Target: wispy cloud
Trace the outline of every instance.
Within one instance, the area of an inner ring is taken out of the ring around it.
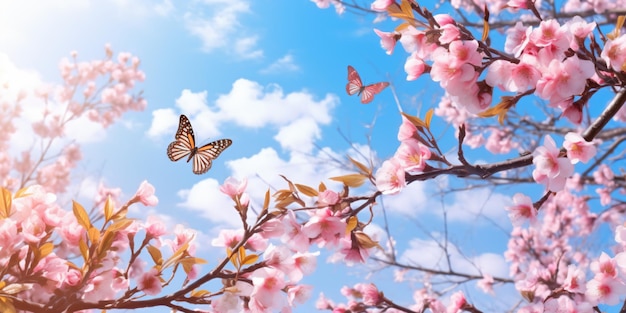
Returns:
[[[295,63],[295,57],[291,54],[287,54],[280,58],[271,64],[267,67],[259,71],[264,74],[277,73],[292,72],[297,71],[301,68]]]
[[[190,31],[191,34],[199,38],[202,42],[202,49],[206,52],[211,52],[217,49],[227,49],[234,46],[233,51],[240,57],[248,59],[255,58],[259,58],[263,56],[263,51],[257,47],[257,43],[258,37],[250,32],[241,22],[242,15],[250,12],[250,6],[248,2],[244,1],[204,1],[202,7],[190,9],[184,16],[186,28]],[[242,33],[247,35],[240,36]]]

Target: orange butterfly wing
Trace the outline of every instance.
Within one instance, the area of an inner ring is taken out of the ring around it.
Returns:
[[[202,174],[207,172],[212,166],[212,161],[216,158],[227,148],[232,144],[232,140],[228,139],[221,139],[210,143],[200,147],[195,147],[195,138],[191,124],[185,115],[181,115],[180,118],[178,131],[175,136],[175,141],[171,142],[167,149],[167,154],[171,161],[177,161],[187,156],[187,163],[193,158],[192,171],[196,174]]]

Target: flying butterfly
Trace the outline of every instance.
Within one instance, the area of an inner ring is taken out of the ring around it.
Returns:
[[[375,95],[379,93],[388,86],[389,86],[389,82],[380,82],[364,86],[360,77],[358,73],[352,66],[348,65],[348,83],[346,86],[346,90],[349,95],[357,94],[361,96],[361,103],[366,104],[372,101]]]
[[[167,155],[171,161],[177,161],[187,156],[187,163],[193,158],[192,171],[196,174],[202,174],[207,172],[212,166],[212,161],[218,157],[224,150],[232,144],[232,140],[228,139],[220,139],[207,144],[200,147],[196,147],[194,133],[190,121],[185,115],[181,115],[180,118],[178,131],[176,132],[175,141],[171,142],[167,149]]]

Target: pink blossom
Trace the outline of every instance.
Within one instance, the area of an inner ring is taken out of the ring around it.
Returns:
[[[340,241],[340,253],[343,254],[343,261],[350,265],[357,263],[365,263],[365,260],[369,257],[370,253],[368,249],[358,244],[354,237],[348,236],[344,236]]]
[[[382,299],[381,300],[381,295],[376,286],[375,285],[370,283],[371,284],[363,284],[360,289],[363,298],[363,302],[365,305],[374,306],[378,305]]]
[[[211,301],[211,306],[214,312],[238,312],[240,307],[240,296],[237,295],[231,292],[224,292],[222,296],[218,297]]]
[[[548,67],[544,69],[543,74],[537,83],[537,88],[535,94],[544,99],[548,100],[552,103],[556,103],[570,97],[581,94],[585,90],[586,79],[592,77],[595,72],[593,63],[588,60],[581,60],[575,55],[562,61],[554,59],[549,63]]]
[[[158,238],[167,233],[167,230],[165,224],[157,217],[151,215],[149,216],[148,216],[146,221],[143,226],[145,228],[147,236],[151,238]]]
[[[451,42],[449,46],[449,52],[452,57],[456,65],[467,64],[476,66],[480,66],[482,62],[482,57],[478,50],[478,42],[475,40],[468,41],[456,40]],[[455,66],[454,64],[451,66]]]
[[[332,211],[328,208],[324,209],[316,210],[315,215],[311,216],[307,223],[303,226],[302,231],[305,234],[310,238],[316,240],[320,246],[330,245],[332,246],[336,244],[340,236],[342,236],[346,228],[346,223],[342,221],[339,217],[333,215]]]
[[[512,54],[517,57],[519,57],[529,42],[530,35],[532,32],[532,27],[528,26],[528,27],[523,26],[522,22],[517,22],[514,27],[510,28],[506,30],[507,36],[504,48],[505,52]]]
[[[320,294],[315,304],[316,309],[321,310],[327,310],[331,309],[336,306],[335,305],[332,301],[324,296],[324,293],[320,293]]]
[[[156,206],[158,203],[158,198],[154,195],[155,189],[151,184],[144,180],[140,185],[133,199],[136,199],[146,206]]]
[[[610,257],[605,253],[603,251],[598,260],[592,261],[590,265],[590,269],[596,274],[596,278],[599,274],[600,275],[612,278],[617,278],[618,272],[616,268],[616,262]]]
[[[287,288],[288,301],[290,306],[294,306],[297,304],[304,304],[310,297],[313,291],[313,286],[305,285],[297,285],[288,287]]]
[[[377,29],[374,29],[375,33],[381,38],[380,42],[381,46],[386,52],[389,56],[392,54],[399,36],[395,33],[391,32],[384,32]]]
[[[566,296],[561,296],[557,299],[553,298],[548,299],[544,304],[544,313],[572,313],[595,312],[591,304],[587,302],[583,301],[573,301],[570,297]]]
[[[396,2],[393,0],[375,0],[371,5],[371,10],[379,12],[385,12],[389,6]]]
[[[402,116],[402,123],[399,129],[399,131],[397,137],[399,141],[404,141],[413,138],[418,135],[417,134],[417,129],[415,125],[406,118],[407,117]]]
[[[567,151],[567,155],[573,164],[580,162],[587,163],[591,158],[595,156],[596,152],[596,148],[592,143],[588,142],[580,135],[576,133],[570,132],[565,135],[565,140],[563,146]]]
[[[623,283],[618,280],[618,279],[602,275],[598,275],[586,283],[587,290],[585,294],[587,300],[591,302],[592,305],[602,304],[611,305],[617,305],[620,301],[620,296],[626,292],[626,288]]]
[[[534,88],[541,75],[540,71],[538,69],[539,65],[538,65],[534,56],[525,54],[522,55],[518,64],[514,64],[503,60],[497,60],[489,66],[486,81],[491,86],[497,86],[504,91],[519,92],[523,92]]]
[[[439,42],[444,45],[451,43],[460,38],[460,31],[458,27],[456,25],[452,24],[444,24],[446,25],[441,25],[441,35],[439,38]]]
[[[376,185],[378,190],[385,194],[395,194],[401,191],[406,185],[405,176],[405,172],[399,161],[395,157],[385,161],[376,173]]]
[[[518,193],[513,196],[513,201],[514,205],[506,208],[509,212],[509,216],[514,226],[519,226],[527,220],[532,223],[536,222],[537,214],[537,210],[534,208],[533,203],[531,198],[521,193]]]
[[[285,227],[282,221],[277,219],[272,219],[262,224],[261,229],[262,227],[262,231],[260,234],[262,237],[266,239],[273,238],[281,236],[285,233]]]
[[[605,45],[601,53],[601,57],[613,70],[618,71],[623,71],[626,67],[626,35],[622,35],[612,40],[608,40]]]
[[[250,296],[260,303],[264,308],[278,308],[282,307],[282,295],[281,290],[285,287],[285,283],[283,279],[283,272],[270,268],[261,268],[256,270],[251,274],[251,278],[254,288]]]
[[[595,172],[594,170],[593,177],[595,182],[602,185],[609,186],[614,186],[615,184],[614,180],[615,176],[615,175],[611,168],[605,164],[601,164]]]
[[[513,148],[517,146],[517,142],[513,141],[510,131],[508,131],[498,128],[492,128],[491,133],[486,142],[485,147],[488,151],[494,154],[505,154],[509,152]]]
[[[555,192],[562,190],[568,177],[572,175],[574,167],[568,158],[559,158],[560,152],[552,138],[547,134],[544,139],[544,145],[537,148],[533,153],[533,162],[536,168],[533,172],[533,177],[537,182],[545,185],[548,190]]]
[[[21,225],[22,227],[21,231],[24,237],[23,238],[29,243],[37,244],[41,240],[49,234],[46,230],[46,226],[42,219],[37,215],[30,215],[27,219],[23,221]]]
[[[423,60],[417,56],[417,55],[414,51],[407,59],[405,63],[404,69],[407,74],[407,81],[411,81],[416,79],[423,74],[426,70],[427,66]]]
[[[308,250],[309,246],[310,239],[302,230],[302,226],[296,219],[294,211],[290,210],[286,214],[282,219],[283,224],[285,228],[285,232],[281,238],[281,241],[286,244],[292,250],[300,252],[304,252]]]
[[[292,283],[293,282],[297,282],[301,280],[304,275],[308,275],[313,273],[316,268],[317,264],[317,257],[321,253],[318,251],[313,253],[309,252],[298,252],[292,255],[294,265],[293,269],[289,272],[287,272]]]
[[[426,165],[426,160],[430,159],[431,155],[431,152],[429,148],[423,145],[415,139],[408,139],[402,142],[395,154],[393,158],[399,162],[404,171],[412,173],[417,172],[422,172]]]
[[[452,313],[454,313],[461,312],[463,307],[467,304],[467,301],[462,291],[458,291],[451,295],[451,301],[449,305],[448,304],[447,312]]]
[[[319,194],[318,196],[318,200],[317,201],[319,206],[331,206],[337,204],[340,200],[340,196],[337,192],[327,189]]]
[[[114,298],[116,291],[115,289],[111,288],[113,280],[114,271],[110,270],[107,270],[94,275],[88,282],[86,286],[83,291],[82,299],[87,302],[96,302],[104,300],[111,300]]]
[[[236,197],[235,196],[243,194],[247,187],[247,178],[244,178],[241,182],[238,180],[232,177],[228,177],[220,188],[220,191],[225,194],[232,198]]]
[[[567,269],[567,276],[563,284],[563,288],[568,291],[574,293],[585,293],[585,283],[586,281],[585,276],[585,272],[581,269],[572,264],[570,264]]]
[[[477,286],[484,292],[489,294],[494,295],[494,291],[493,288],[494,281],[493,276],[492,276],[488,274],[483,274],[483,278],[477,282]]]
[[[158,271],[154,268],[153,268],[146,272],[137,280],[137,288],[143,292],[148,295],[156,295],[160,293],[162,289],[162,285],[160,279],[159,280],[160,275]]]

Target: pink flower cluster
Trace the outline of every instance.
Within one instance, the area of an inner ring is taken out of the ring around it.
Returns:
[[[417,132],[417,127],[411,122],[407,118],[403,117],[403,121],[399,129],[398,135],[398,139],[401,143],[395,154],[391,159],[384,161],[382,165],[376,173],[376,187],[384,194],[395,194],[401,191],[406,185],[405,176],[405,171],[412,174],[423,172],[427,165],[426,160],[431,159],[431,153],[430,149],[418,140],[419,136]]]
[[[533,162],[535,166],[533,173],[533,177],[537,182],[545,185],[548,190],[555,192],[562,190],[565,186],[566,179],[570,177],[574,172],[574,164],[580,161],[586,163],[596,154],[596,149],[594,145],[584,140],[579,134],[573,133],[568,133],[565,137],[565,141],[564,146],[567,152],[567,158],[561,157],[560,152],[551,136],[546,135],[544,139],[544,145],[537,148],[533,153]]]
[[[46,191],[42,186],[35,185],[21,190],[13,196],[8,212],[9,216],[0,219],[0,234],[3,244],[0,254],[0,266],[6,269],[0,279],[8,284],[30,286],[15,294],[17,298],[37,304],[46,305],[52,298],[62,294],[69,299],[80,299],[85,302],[95,303],[99,301],[114,299],[123,292],[137,293],[141,291],[153,295],[159,293],[163,284],[159,278],[162,272],[156,268],[145,270],[146,264],[138,258],[140,251],[152,240],[158,244],[166,233],[164,225],[160,221],[154,220],[144,223],[128,220],[123,227],[117,226],[110,242],[110,247],[100,252],[95,248],[105,241],[92,241],[94,234],[87,235],[85,225],[91,221],[82,220],[88,216],[80,204],[74,203],[74,209],[69,211],[61,208],[56,202],[56,196]],[[138,199],[148,205],[154,205],[158,200],[154,195],[154,189],[148,182],[143,182],[133,199]],[[149,236],[140,249],[132,251],[132,262],[125,264],[123,252],[130,247],[130,242],[143,229]],[[186,240],[188,254],[192,253],[194,245],[190,240]],[[91,254],[85,254],[85,250],[80,249],[81,244],[88,248],[94,244]],[[123,213],[132,200],[124,206],[111,212],[102,214],[114,214],[116,210]],[[106,231],[110,224],[105,222],[100,236],[107,236]],[[47,246],[58,246],[52,251],[48,251]],[[134,280],[138,289],[130,288]],[[123,216],[118,216],[118,221],[122,220]],[[45,281],[45,283],[32,283],[38,281]],[[81,260],[84,264],[74,262]],[[173,250],[179,248],[172,246]]]

